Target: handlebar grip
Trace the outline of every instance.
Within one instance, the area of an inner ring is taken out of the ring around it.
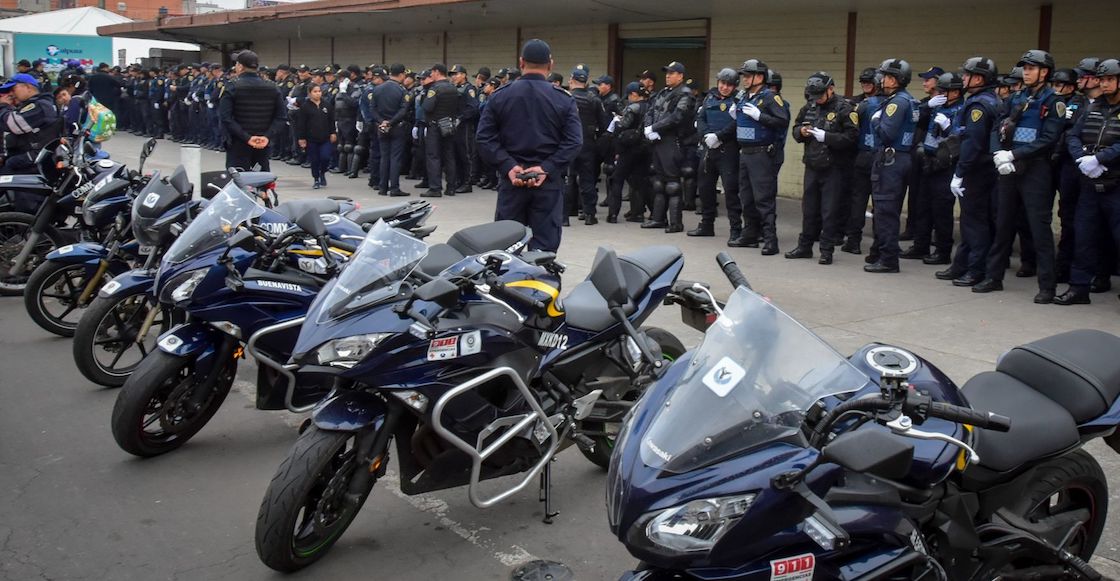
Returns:
[[[520,303],[533,309],[539,311],[543,311],[548,307],[544,302],[537,300],[519,292],[511,291],[503,284],[499,282],[490,283],[490,290],[491,294],[510,301]]]
[[[332,238],[328,240],[330,246],[347,252],[353,253],[357,251],[357,246],[352,243]]]
[[[976,410],[939,402],[932,402],[929,415],[950,421],[971,425],[977,428],[986,429],[1001,432],[1006,432],[1010,430],[1011,424],[1010,418],[998,414]]]
[[[734,259],[729,256],[726,252],[721,252],[716,256],[717,263],[733,286],[737,287],[741,286],[748,289],[752,289],[751,285],[736,263]]]

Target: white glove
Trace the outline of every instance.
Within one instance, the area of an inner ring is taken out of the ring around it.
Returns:
[[[190,104],[190,99],[188,98],[184,99],[182,101],[184,105],[189,106]]]
[[[963,198],[965,193],[965,189],[963,186],[963,178],[958,176],[954,175],[951,181],[950,186],[951,191],[955,197],[959,198]]]
[[[715,133],[709,133],[704,136],[704,142],[708,149],[713,149],[717,148],[721,145],[721,141],[720,141]]]
[[[1015,172],[1015,168],[1014,164],[1009,162],[1001,165],[997,166],[997,170],[999,174],[1004,176],[1009,175]]]
[[[947,130],[951,124],[951,119],[947,116],[942,113],[938,113],[934,118],[934,123],[939,126],[940,126],[943,131]]]
[[[759,119],[761,112],[759,108],[755,105],[751,103],[746,103],[741,106],[741,111],[748,116],[757,121]]]
[[[358,133],[361,133],[364,129],[364,123],[361,121],[356,121],[355,124],[355,128]]]
[[[653,132],[651,126],[646,126],[643,131],[644,136],[645,136],[648,140]]]
[[[872,116],[871,120],[873,121],[873,122],[878,120],[881,116],[882,112],[881,110],[877,110]]]
[[[340,82],[339,87],[339,91],[341,92],[345,92],[349,86],[350,80],[349,78],[345,78]]]
[[[196,103],[200,101],[200,100],[196,93],[195,95],[192,95],[192,98]]]
[[[1094,179],[1103,173],[1102,167],[1095,155],[1087,155],[1077,159],[1077,161],[1080,171],[1087,176]],[[1096,175],[1092,175],[1099,170],[1101,170]]]
[[[1087,176],[1091,179],[1095,179],[1098,178],[1109,169],[1104,166],[1100,166],[1090,174]]]
[[[651,141],[658,141],[662,138],[661,137],[658,132],[650,132],[647,136],[647,138]]]
[[[736,119],[737,117],[738,108],[733,106],[728,109],[728,113],[729,115],[732,119]]]
[[[1072,119],[1074,115],[1075,110],[1076,109],[1067,107],[1065,115],[1065,119],[1070,120]]]
[[[607,132],[613,134],[616,129],[618,124],[620,120],[620,116],[614,116],[611,121],[607,128]]]
[[[157,101],[157,103],[154,103],[153,105],[156,110],[160,109],[160,105]]]
[[[812,128],[807,132],[815,139],[820,143],[824,143],[825,137],[826,132],[822,129],[818,128]]]
[[[411,133],[412,139],[414,140],[418,140],[419,138],[419,128],[417,127],[413,127]]]
[[[208,102],[207,105],[207,106],[209,109],[213,109],[214,108],[214,104],[212,102]]]
[[[937,95],[930,98],[927,103],[927,106],[932,109],[944,105],[947,101],[947,95]]]
[[[1014,161],[1014,154],[1009,150],[999,150],[993,156],[994,165],[998,167],[1007,164],[1009,164]]]

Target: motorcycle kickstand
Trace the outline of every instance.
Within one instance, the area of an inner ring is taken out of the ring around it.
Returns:
[[[539,501],[545,503],[544,512],[544,517],[542,521],[545,524],[553,524],[554,518],[560,514],[559,511],[552,511],[551,494],[551,466],[556,459],[554,456],[546,465],[540,475],[540,484]]]

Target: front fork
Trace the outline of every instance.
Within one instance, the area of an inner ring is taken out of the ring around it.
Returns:
[[[52,194],[39,210],[35,217],[35,221],[32,227],[32,231],[26,243],[14,260],[8,274],[11,276],[18,276],[23,270],[34,249],[48,227],[53,216],[55,207],[57,204],[57,200]]]
[[[388,412],[380,426],[374,425],[358,433],[355,445],[355,455],[359,460],[354,476],[350,481],[345,498],[347,502],[355,506],[359,503],[371,480],[383,474],[387,465],[389,442],[404,411],[404,405],[388,397]]]
[[[215,386],[221,374],[230,360],[234,358],[234,351],[239,342],[236,338],[228,335],[223,335],[222,341],[211,355],[210,367],[202,381],[195,386]],[[193,389],[188,400],[189,408],[196,411],[206,403],[206,399],[210,394],[210,389]],[[196,365],[207,357],[204,355],[195,361]],[[234,367],[236,371],[236,362],[233,362]]]

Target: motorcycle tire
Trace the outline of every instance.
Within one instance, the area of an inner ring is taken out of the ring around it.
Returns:
[[[258,556],[265,565],[280,572],[293,572],[312,564],[325,555],[354,519],[368,496],[376,479],[372,477],[356,502],[348,502],[345,498],[351,476],[361,465],[355,456],[354,447],[358,434],[351,432],[327,431],[311,425],[298,439],[270,482],[258,514],[255,537]]]
[[[79,304],[79,300],[88,282],[86,274],[88,266],[84,264],[65,264],[47,261],[38,266],[27,280],[24,295],[25,306],[30,317],[35,323],[48,332],[64,337],[73,337],[85,307]],[[49,304],[50,300],[57,302],[62,308],[60,314],[52,313]],[[102,283],[109,281],[109,277],[103,277]]]
[[[674,335],[660,328],[648,327],[641,330],[660,346],[663,358],[666,362],[670,363],[683,356],[686,350],[682,342]],[[615,436],[598,436],[590,438],[594,441],[594,446],[589,450],[579,448],[586,459],[605,470],[609,468],[610,458],[614,449]],[[591,424],[585,425],[592,431],[596,431],[601,429],[602,424]],[[635,400],[642,394],[634,392]]]
[[[1097,461],[1086,451],[1082,449],[1070,454],[1053,459],[1039,466],[1033,478],[1009,509],[1034,523],[1070,510],[1088,509],[1091,518],[1067,545],[1066,550],[1088,562],[1092,556],[1103,533],[1108,509],[1109,494],[1106,476]]]
[[[121,387],[149,353],[154,350],[159,335],[171,326],[170,313],[165,309],[157,316],[143,344],[136,344],[135,338],[154,299],[146,294],[135,294],[119,297],[96,297],[85,310],[75,331],[72,346],[75,363],[80,373],[93,383],[107,387]],[[118,366],[122,358],[134,349],[140,357],[134,362],[130,361]],[[105,362],[103,354],[113,354],[111,361]]]
[[[195,358],[178,356],[156,349],[143,359],[121,388],[112,412],[111,425],[113,436],[119,446],[128,453],[142,457],[157,456],[179,448],[198,432],[214,415],[230,391],[236,373],[237,359],[232,357],[210,382],[193,372]],[[168,411],[173,415],[167,416],[164,412],[169,397],[179,392],[177,400],[186,400],[195,389],[209,390],[208,397],[194,413],[176,407]],[[146,428],[157,422],[163,430],[156,433],[148,432]]]
[[[18,212],[0,212],[0,296],[22,296],[29,277],[38,266],[46,261],[47,254],[64,244],[60,234],[53,228],[48,228],[30,256],[21,273],[14,276],[9,274],[11,263],[18,255],[31,233],[35,220],[34,215]]]

